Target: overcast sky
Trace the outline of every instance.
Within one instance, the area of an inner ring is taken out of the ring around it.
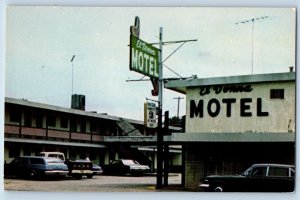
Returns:
[[[253,38],[253,68],[254,74],[288,72],[290,66],[295,66],[295,10],[291,8],[163,8],[120,7],[116,8],[102,7],[8,7],[7,11],[5,96],[65,107],[70,107],[72,87],[72,68],[71,57],[76,54],[73,64],[74,93],[86,95],[86,110],[135,119],[143,120],[143,105],[147,98],[158,99],[151,96],[152,83],[148,81],[138,82],[125,82],[129,79],[133,80],[141,78],[141,74],[129,70],[129,27],[134,24],[134,17],[139,16],[141,25],[140,38],[149,43],[158,42],[159,27],[163,27],[163,40],[167,41],[197,39],[199,41],[187,43],[168,59],[164,64],[183,77],[196,75],[201,78],[252,74],[252,40]],[[170,111],[170,116],[175,116],[177,112],[177,102],[174,98],[182,95],[165,89],[163,109]],[[165,58],[181,44],[163,46],[163,57]],[[164,78],[179,77],[164,67]],[[254,22],[252,38],[252,22],[242,23],[242,21],[268,16]],[[185,98],[180,104],[180,115],[185,114]]]

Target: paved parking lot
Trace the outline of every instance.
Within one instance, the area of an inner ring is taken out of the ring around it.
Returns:
[[[57,192],[62,191],[79,191],[86,192],[84,191],[97,192],[145,192],[168,191],[168,192],[175,191],[183,191],[180,186],[181,180],[181,174],[170,174],[169,179],[169,187],[164,187],[163,189],[157,190],[155,189],[156,183],[156,175],[141,176],[137,177],[131,176],[105,176],[107,175],[94,176],[92,179],[84,178],[80,180],[75,180],[71,178],[60,180],[48,180],[44,181],[40,180],[27,180],[6,178],[4,181],[4,190],[23,191],[53,191]]]

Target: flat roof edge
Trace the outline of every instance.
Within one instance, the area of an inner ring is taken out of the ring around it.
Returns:
[[[63,107],[52,105],[36,102],[31,101],[22,99],[18,99],[9,97],[5,97],[5,103],[14,104],[22,106],[26,106],[39,109],[51,110],[52,111],[65,113],[77,115],[82,115],[88,117],[93,117],[103,119],[116,121],[120,121],[122,119],[126,120],[130,123],[141,125],[145,124],[144,123],[144,122],[139,120],[131,119],[104,114],[98,113],[94,113],[92,112]]]
[[[182,91],[188,87],[204,86],[209,85],[214,85],[233,84],[254,83],[266,82],[270,82],[291,81],[295,81],[296,79],[296,73],[294,72],[290,72],[286,73],[282,73],[264,74],[248,75],[234,76],[222,77],[204,78],[192,79],[176,80],[172,80],[166,81],[165,86],[165,88],[170,89],[176,90],[176,88],[181,90]]]

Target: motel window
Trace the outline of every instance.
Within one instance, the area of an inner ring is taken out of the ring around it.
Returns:
[[[96,160],[96,152],[95,151],[91,151],[89,154],[89,159],[92,160]]]
[[[81,132],[85,133],[86,131],[86,121],[85,120],[81,120],[80,123],[80,132]]]
[[[76,153],[74,150],[70,150],[69,154],[69,158],[72,160],[75,160],[77,158]]]
[[[29,147],[25,147],[23,150],[23,155],[26,156],[31,156],[31,149]]]
[[[77,132],[77,120],[73,118],[72,118],[70,122],[70,128],[71,132]]]
[[[66,117],[61,117],[60,122],[60,127],[63,128],[68,128],[68,118]]]
[[[95,120],[91,120],[90,125],[90,132],[92,133],[96,133],[97,129],[97,124]]]
[[[56,117],[53,115],[48,115],[47,118],[47,125],[53,127],[57,126],[56,125]]]
[[[15,108],[11,108],[10,113],[10,122],[15,122],[19,123],[21,119],[21,111],[19,109]]]
[[[24,116],[24,125],[27,127],[31,127],[32,125],[32,112],[28,111],[25,111]]]
[[[20,147],[15,146],[11,146],[9,149],[9,158],[16,158],[20,156]]]
[[[36,116],[36,127],[38,128],[42,128],[43,126],[43,115],[41,113],[37,113]]]
[[[271,89],[270,92],[270,99],[284,99],[284,89]]]

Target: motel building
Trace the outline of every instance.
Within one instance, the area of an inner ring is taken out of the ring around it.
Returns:
[[[286,73],[264,74],[238,76],[196,79],[170,80],[164,83],[165,88],[182,93],[186,95],[186,110],[185,125],[183,129],[170,126],[166,132],[172,132],[172,135],[164,134],[164,149],[167,150],[164,166],[165,172],[180,172],[182,176],[182,184],[186,189],[199,191],[200,178],[209,175],[239,174],[254,163],[274,163],[295,164],[295,97],[295,71]],[[143,121],[122,118],[102,113],[85,111],[85,98],[81,95],[75,96],[71,108],[67,108],[34,102],[22,99],[5,97],[4,147],[4,162],[9,162],[16,157],[26,155],[36,155],[42,151],[56,151],[63,152],[67,158],[76,159],[88,158],[105,169],[109,164],[110,160],[121,158],[131,158],[150,166],[155,173],[157,162],[157,129],[147,128]]]
[[[224,77],[195,79],[171,80],[165,83],[165,88],[179,92],[186,95],[186,120],[184,133],[174,133],[169,137],[165,137],[165,142],[168,141],[172,143],[182,144],[183,152],[182,158],[184,163],[183,180],[186,189],[199,190],[198,186],[202,177],[209,175],[216,175],[239,174],[251,165],[257,163],[272,163],[295,164],[295,82],[295,72],[284,73],[264,74]]]
[[[156,154],[156,129],[146,128],[143,121],[122,118],[102,113],[91,112],[85,111],[85,96],[81,95],[72,95],[72,108],[67,108],[34,102],[22,99],[9,98],[5,97],[4,152],[4,161],[8,163],[12,161],[16,157],[28,155],[34,156],[43,151],[54,151],[63,152],[68,159],[84,159],[87,157],[94,163],[100,165],[105,170],[111,160],[122,158],[129,159],[134,159],[143,164],[148,164],[153,172],[156,170],[157,155]],[[181,147],[175,146],[170,146],[170,168],[179,168],[182,164],[181,155]],[[181,128],[174,127],[170,127],[170,132],[179,131]]]

